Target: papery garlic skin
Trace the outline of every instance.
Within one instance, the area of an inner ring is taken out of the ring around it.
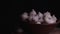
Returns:
[[[29,17],[27,12],[24,12],[22,15],[22,19],[25,20],[29,18],[27,17]]]
[[[33,8],[31,13],[30,11],[30,16],[35,16],[36,14],[35,10]]]
[[[38,14],[39,18],[39,22],[43,22],[44,20],[43,19],[43,15],[40,11]]]

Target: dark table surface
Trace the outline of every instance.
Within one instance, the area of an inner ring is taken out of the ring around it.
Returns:
[[[60,34],[60,28],[56,28],[49,33],[50,34]],[[20,33],[16,33],[15,31],[15,33],[13,32],[10,34],[28,34],[26,33],[25,33],[23,29],[20,29]]]

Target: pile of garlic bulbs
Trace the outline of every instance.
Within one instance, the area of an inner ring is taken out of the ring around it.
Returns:
[[[36,12],[33,8],[32,11],[29,13],[29,17],[27,12],[25,12],[22,14],[22,18],[25,21],[27,18],[29,21],[32,22],[32,23],[35,22],[35,24],[40,24],[45,21],[46,23],[48,23],[48,24],[53,24],[53,23],[56,23],[57,20],[57,18],[55,17],[55,15],[51,16],[50,12],[47,11],[46,13],[42,14],[41,12],[38,12],[38,14]],[[33,22],[32,21],[33,21]]]

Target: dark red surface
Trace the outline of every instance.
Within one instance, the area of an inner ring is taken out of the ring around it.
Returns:
[[[29,24],[29,28],[32,33],[33,34],[47,34],[51,31],[56,27],[56,24],[45,25],[35,24]]]

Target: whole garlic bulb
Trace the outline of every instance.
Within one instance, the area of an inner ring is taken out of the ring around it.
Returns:
[[[32,16],[35,16],[36,14],[35,10],[33,8],[31,13],[30,11],[30,15]]]
[[[54,21],[53,17],[49,14],[51,13],[48,12],[44,13],[44,17],[45,15],[44,19],[48,24],[52,24],[56,22]]]
[[[27,17],[29,17],[27,12],[24,12],[22,15],[22,19],[25,20],[29,18]]]
[[[39,22],[43,22],[44,20],[43,19],[43,15],[40,11],[39,14],[38,12]]]
[[[32,13],[31,11],[28,19],[30,21],[32,21],[33,17],[37,15],[34,9],[32,9]]]
[[[40,12],[38,12],[38,16],[41,17],[43,17],[43,14]]]

